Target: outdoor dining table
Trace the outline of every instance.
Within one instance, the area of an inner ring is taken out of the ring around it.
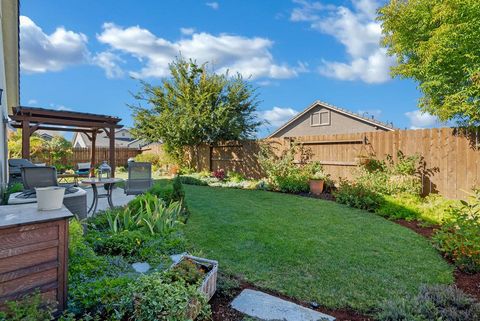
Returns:
[[[101,179],[97,178],[89,178],[81,181],[82,184],[91,185],[93,193],[93,199],[90,207],[88,211],[93,216],[96,212],[97,207],[99,198],[107,198],[108,203],[111,209],[114,207],[112,199],[113,190],[115,184],[123,181],[123,179],[117,178],[105,178]],[[100,194],[98,191],[98,186],[104,186],[107,193]]]

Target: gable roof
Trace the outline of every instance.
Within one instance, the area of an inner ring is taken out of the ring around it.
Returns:
[[[267,138],[271,138],[286,127],[310,111],[314,108],[319,106],[339,113],[359,120],[370,124],[384,129],[389,131],[393,131],[396,129],[392,125],[370,118],[365,117],[361,115],[350,111],[327,103],[319,100],[317,100],[308,107],[303,111],[299,113],[291,119],[274,131],[274,132],[267,136]]]
[[[109,147],[109,138],[103,130],[97,134],[96,139],[96,147]],[[125,137],[115,136],[115,147],[129,147],[129,144],[135,139],[130,137]],[[78,132],[73,135],[72,140],[72,144],[75,144],[78,135],[82,138],[87,147],[91,147],[91,142],[86,135],[82,132]],[[117,133],[124,131],[130,132],[125,128],[115,130],[116,134]]]

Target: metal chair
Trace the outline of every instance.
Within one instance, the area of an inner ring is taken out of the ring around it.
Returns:
[[[77,166],[77,170],[75,171],[75,175],[76,174],[83,177],[88,177],[89,174],[91,169],[91,164],[90,162],[86,162],[84,163],[78,163]]]
[[[136,195],[144,193],[153,186],[152,171],[152,164],[145,162],[130,162],[128,165],[128,179],[125,185],[125,191],[124,189],[126,195]]]
[[[9,170],[9,183],[12,184],[17,182],[21,182],[21,168],[24,167],[35,167],[36,165],[26,159],[10,159],[8,160]]]
[[[21,170],[23,183],[25,191],[16,196],[16,198],[24,199],[28,200],[30,198],[36,198],[35,187],[59,186],[57,179],[57,172],[55,167],[42,167],[36,166],[34,167],[22,167]],[[79,218],[82,219],[87,217],[87,195],[85,191],[77,187],[73,187],[71,185],[66,186],[65,195],[63,203],[69,210]]]

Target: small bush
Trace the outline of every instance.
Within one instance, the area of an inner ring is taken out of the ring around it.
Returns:
[[[178,175],[177,177],[170,181],[163,181],[155,183],[152,187],[148,192],[154,195],[163,200],[168,204],[172,202],[179,202],[183,201],[185,194],[181,181]]]
[[[438,285],[434,286],[423,286],[418,295],[412,298],[404,298],[387,301],[383,306],[375,318],[380,321],[431,321],[435,320],[448,321],[465,321],[480,320],[480,304],[475,302],[475,300],[466,295],[460,290],[453,286]]]
[[[303,176],[301,172],[296,174],[292,174],[288,176],[278,177],[276,179],[276,184],[279,191],[289,193],[301,193],[309,191],[308,176],[304,175]]]
[[[446,222],[436,233],[433,238],[436,248],[445,254],[449,258],[454,261],[459,268],[468,272],[480,272],[480,190],[475,190],[469,202],[461,201],[461,206],[451,208],[451,219]]]
[[[338,188],[334,194],[337,202],[353,207],[373,212],[379,208],[383,202],[383,198],[378,194],[370,190],[361,184],[357,184],[349,182],[345,180],[341,180],[339,184]]]
[[[132,282],[132,267],[119,257],[98,256],[90,246],[85,242],[83,235],[83,229],[80,223],[75,220],[71,220],[69,227],[70,232],[68,282],[69,286],[68,310],[78,316],[85,315],[89,313],[93,316],[97,316],[103,319],[111,319],[115,316],[118,316],[119,311],[128,308],[120,306],[120,300],[125,296],[130,296],[127,285]]]
[[[450,217],[450,208],[457,205],[457,201],[449,200],[439,195],[433,194],[423,198],[418,195],[407,194],[405,193],[391,196],[387,194],[383,196],[384,201],[375,212],[380,215],[392,219],[420,220],[432,224],[441,224]]]
[[[231,171],[229,172],[228,173],[228,180],[235,183],[239,183],[246,180],[245,176],[242,174],[238,172]]]
[[[225,180],[226,176],[225,171],[223,169],[219,169],[214,171],[213,170],[212,175],[213,177],[221,181]]]
[[[208,183],[198,178],[197,178],[190,176],[179,176],[179,179],[182,184],[193,185],[204,186],[208,186]]]
[[[140,277],[138,281],[132,286],[134,307],[133,314],[133,319],[139,321],[148,321],[152,320],[167,321],[181,321],[193,319],[195,312],[199,312],[198,319],[207,319],[210,315],[209,307],[203,295],[197,290],[197,286],[193,285],[187,285],[185,281],[181,280],[174,282],[165,277],[165,273],[158,272]]]
[[[102,255],[121,256],[125,258],[131,263],[135,262],[140,250],[145,243],[150,240],[150,236],[144,232],[138,231],[131,231],[125,230],[115,234],[107,234],[109,235],[92,233],[100,236],[93,241],[93,245],[95,252]]]
[[[4,311],[0,311],[0,320],[19,321],[32,321],[41,320],[43,321],[54,320],[53,312],[55,304],[52,302],[48,303],[45,307],[42,301],[40,293],[37,292],[33,294],[25,296],[19,300],[6,302]]]

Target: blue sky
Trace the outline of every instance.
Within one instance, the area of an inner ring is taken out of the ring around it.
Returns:
[[[221,72],[227,70],[240,72],[257,86],[261,102],[259,116],[270,121],[271,125],[262,127],[259,133],[260,138],[317,99],[360,113],[368,113],[378,119],[394,123],[397,128],[418,128],[438,125],[434,117],[419,113],[416,106],[419,93],[411,80],[391,79],[388,72],[394,60],[386,55],[384,49],[379,47],[380,27],[375,21],[375,10],[384,2],[373,0],[325,0],[319,1],[288,0],[162,1],[104,0],[64,1],[52,0],[46,1],[22,0],[21,8],[21,104],[26,105],[114,115],[122,118],[125,126],[133,125],[127,104],[135,103],[130,93],[139,91],[138,81],[131,76],[156,84],[167,75],[167,65],[179,53],[186,57],[214,63],[216,69]]]

